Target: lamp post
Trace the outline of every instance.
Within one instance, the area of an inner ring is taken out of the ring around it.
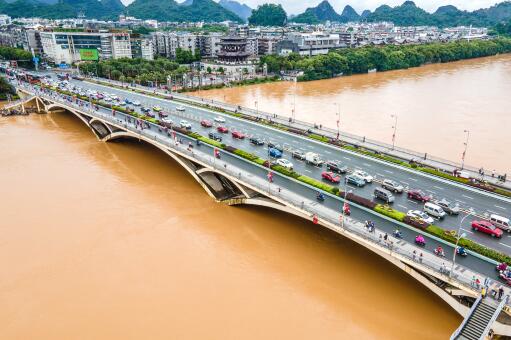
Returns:
[[[470,135],[470,131],[468,130],[464,130],[464,133],[466,133],[466,139],[464,143],[464,150],[462,155],[462,159],[461,170],[463,170],[464,166],[465,158],[468,146],[468,143]]]
[[[456,250],[458,246],[459,240],[467,234],[464,233],[460,234],[463,223],[466,218],[473,213],[473,209],[471,208],[461,220],[459,226],[458,230],[457,235],[455,246],[453,253],[453,257],[452,262],[451,269],[449,273],[449,277],[452,277],[452,275],[454,268],[456,256]]]
[[[344,198],[342,210],[342,215],[341,228],[345,229],[344,228],[345,214],[344,204],[345,205],[347,201],[347,192],[348,194],[347,186],[348,182],[345,178],[344,180],[345,183],[344,188]],[[351,189],[350,192],[351,194]]]
[[[394,118],[393,132],[392,139],[392,150],[394,150],[395,146],[395,141],[397,128],[398,116],[393,114],[391,117]]]
[[[258,100],[255,100],[256,114],[257,118],[259,116],[258,105]]]
[[[341,112],[340,105],[341,107],[340,103],[335,103],[333,104],[337,106],[336,118],[337,117],[336,123],[337,129],[337,140],[339,140],[340,134],[340,110]]]

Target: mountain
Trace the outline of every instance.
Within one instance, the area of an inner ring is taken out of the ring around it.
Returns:
[[[361,13],[360,18],[363,19],[364,19],[371,14],[371,11],[369,10],[365,10]]]
[[[252,12],[252,8],[246,5],[233,0],[220,0],[218,4],[224,8],[232,12],[241,18],[246,22],[250,16]]]
[[[397,25],[401,26],[430,25],[432,22],[431,14],[416,6],[413,1],[405,1],[402,5],[394,7],[386,6],[386,5],[378,7],[374,12],[367,16],[367,21],[389,21],[393,22]]]
[[[350,5],[346,5],[343,10],[341,14],[342,20],[344,22],[355,22],[360,20],[360,16]]]
[[[50,4],[39,1],[31,0],[17,0],[10,3],[0,0],[0,12],[9,15],[14,18],[19,17],[39,17],[53,19],[72,18],[77,16],[79,12],[83,12],[87,18],[110,19],[116,18],[125,8],[123,4],[118,0],[60,0],[56,3]]]
[[[220,22],[229,20],[231,21],[240,22],[244,21],[240,17],[211,0],[194,0],[186,1],[183,6],[173,0],[136,0],[125,8],[130,14],[142,19],[155,19],[160,21],[193,22],[201,21],[210,22]]]
[[[304,13],[298,15],[292,19],[293,22],[310,24],[314,24],[321,23],[326,21],[330,21],[341,22],[342,18],[333,8],[327,0],[323,0],[318,6],[309,8],[306,9]]]

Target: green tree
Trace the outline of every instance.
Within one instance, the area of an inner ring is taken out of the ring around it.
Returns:
[[[7,100],[10,95],[11,98],[16,95],[16,91],[14,87],[3,77],[0,77],[0,100]]]
[[[253,10],[251,15],[248,20],[249,20],[249,24],[257,26],[284,26],[287,21],[287,15],[283,7],[279,4],[271,4],[267,3],[257,7],[257,9]]]

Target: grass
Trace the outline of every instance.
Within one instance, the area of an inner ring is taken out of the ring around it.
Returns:
[[[320,141],[326,143],[327,143],[331,140],[328,138],[320,135],[314,134],[308,134],[308,137],[312,139]]]
[[[339,192],[339,189],[332,186],[328,184],[321,182],[309,177],[304,175],[299,175],[296,179],[302,182],[310,185],[323,191],[331,193],[335,195]]]
[[[403,222],[406,215],[406,214],[400,211],[394,209],[388,206],[383,206],[385,205],[378,204],[373,210],[381,214],[396,220]]]

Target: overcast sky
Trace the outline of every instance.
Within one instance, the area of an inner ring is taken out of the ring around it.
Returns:
[[[501,1],[495,0],[415,0],[416,5],[430,12],[434,12],[439,6],[446,5],[453,5],[464,10],[472,10],[489,7]],[[321,0],[276,0],[272,1],[264,0],[238,0],[239,2],[244,3],[253,8],[265,3],[281,3],[288,14],[297,14],[302,12],[308,7],[315,7]],[[394,6],[402,4],[405,0],[354,0],[350,1],[342,0],[329,0],[331,4],[337,12],[341,12],[345,5],[349,4],[360,14],[363,10],[368,9],[373,10],[377,7],[383,4]],[[132,2],[132,0],[121,0],[126,4]],[[179,3],[185,0],[177,0]]]

